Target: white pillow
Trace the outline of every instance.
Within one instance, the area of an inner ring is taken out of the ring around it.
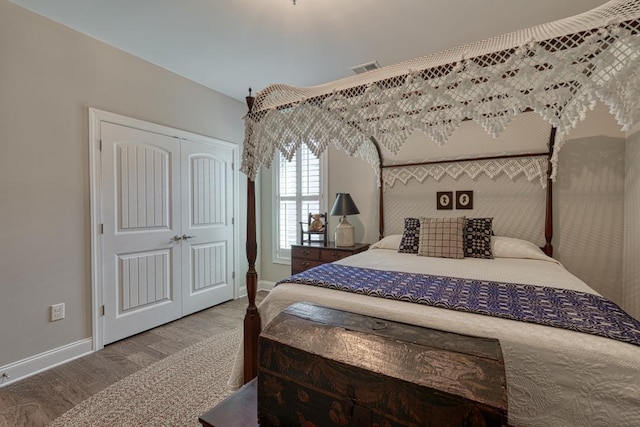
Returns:
[[[371,245],[369,249],[392,249],[398,251],[402,237],[402,235],[390,235],[385,237],[379,241]]]
[[[558,263],[558,261],[546,255],[538,246],[531,242],[524,240],[515,238],[499,236],[491,236],[491,247],[494,258],[511,258],[534,259]]]

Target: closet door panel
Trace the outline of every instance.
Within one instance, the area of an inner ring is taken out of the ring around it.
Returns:
[[[101,125],[102,148],[103,289],[105,311],[104,322],[104,340],[105,344],[121,339],[176,319],[182,315],[181,267],[182,259],[180,234],[181,230],[180,190],[180,146],[173,138],[103,121]]]
[[[186,172],[187,182],[183,182],[182,214],[183,222],[182,228],[184,238],[182,252],[184,260],[182,278],[183,300],[183,313],[188,314],[233,298],[233,174],[232,170],[233,152],[230,148],[188,141],[182,141],[182,169]]]

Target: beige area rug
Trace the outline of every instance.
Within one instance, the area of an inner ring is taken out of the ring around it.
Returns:
[[[232,392],[227,385],[233,362],[242,334],[241,329],[236,329],[215,336],[171,355],[121,380],[82,402],[49,424],[50,427],[101,426],[201,426],[197,418]]]

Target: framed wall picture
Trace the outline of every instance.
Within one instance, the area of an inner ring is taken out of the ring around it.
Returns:
[[[473,209],[473,191],[456,191],[456,209]]]
[[[449,191],[450,192],[437,192],[437,209],[440,210],[449,210],[453,209],[453,192]]]

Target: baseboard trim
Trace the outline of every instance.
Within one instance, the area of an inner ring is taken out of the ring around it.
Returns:
[[[257,291],[263,290],[270,291],[274,288],[276,282],[272,282],[263,280],[259,280],[257,286]],[[247,297],[247,292],[246,287],[242,287],[238,290],[238,294],[237,298]]]
[[[93,339],[87,338],[19,361],[0,367],[0,375],[6,374],[9,378],[0,377],[0,388],[65,363],[86,355],[93,352]]]
[[[263,280],[259,280],[258,285],[258,290],[262,290],[271,291],[275,286],[276,282],[267,281]]]
[[[241,286],[243,287],[239,287],[238,290],[237,295],[235,299],[238,299],[247,296],[247,291],[246,286]]]

